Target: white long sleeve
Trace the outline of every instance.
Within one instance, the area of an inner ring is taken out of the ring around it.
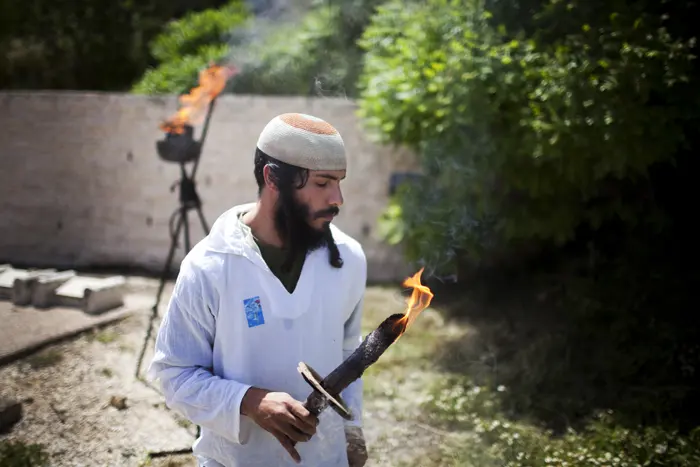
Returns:
[[[241,400],[251,386],[285,392],[302,401],[309,395],[309,387],[296,369],[299,362],[308,362],[327,371],[340,365],[361,343],[362,307],[367,275],[367,261],[360,244],[331,224],[334,239],[344,261],[343,268],[337,269],[328,265],[328,252],[320,248],[309,252],[295,290],[291,294],[271,272],[255,245],[249,228],[241,222],[240,216],[254,207],[253,203],[233,208],[219,217],[206,237],[188,252],[181,264],[177,281],[157,336],[149,375],[159,383],[168,406],[202,428],[201,435],[192,445],[194,455],[206,462],[232,466],[296,466],[280,443],[253,420],[240,413]],[[305,465],[317,467],[347,467],[347,438],[342,417],[330,415],[320,418],[316,437],[297,446]],[[363,382],[358,379],[341,394],[355,417],[349,424],[361,427]]]
[[[241,400],[250,386],[236,381],[224,379],[212,373],[213,363],[212,350],[216,326],[211,306],[217,302],[213,287],[208,287],[200,270],[194,268],[185,261],[183,265],[156,339],[155,352],[149,371],[151,378],[159,380],[167,405],[194,423],[210,430],[233,443],[239,443]]]

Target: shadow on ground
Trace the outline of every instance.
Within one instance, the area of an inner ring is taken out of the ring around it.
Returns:
[[[618,308],[605,308],[572,292],[572,282],[558,277],[489,279],[489,283],[448,285],[430,284],[435,292],[434,306],[450,317],[465,320],[475,329],[475,333],[465,338],[444,341],[440,347],[436,363],[449,372],[467,374],[476,384],[503,385],[508,389],[501,393],[503,407],[511,417],[528,420],[559,432],[568,427],[577,427],[597,410],[613,409],[619,422],[630,425],[647,424],[680,426],[681,430],[698,426],[700,419],[700,339],[697,313],[680,303],[664,308],[670,302],[650,295],[636,298],[637,308],[632,305],[624,311]],[[635,297],[631,295],[627,303],[635,303]]]

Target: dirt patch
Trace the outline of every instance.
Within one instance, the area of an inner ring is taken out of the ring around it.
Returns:
[[[116,324],[52,347],[0,368],[0,396],[23,401],[23,418],[3,440],[42,444],[51,456],[51,466],[91,465],[136,466],[143,462],[149,452],[186,449],[190,447],[195,434],[194,428],[178,423],[177,417],[164,406],[161,394],[137,380],[134,373],[150,312],[155,284],[134,280],[128,301],[140,309],[130,317]]]

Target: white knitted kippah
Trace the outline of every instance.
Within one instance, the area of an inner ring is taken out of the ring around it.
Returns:
[[[269,156],[282,162],[299,167],[311,170],[346,170],[346,157],[343,139],[337,130],[331,125],[322,119],[309,115],[297,113],[286,113],[277,116],[268,123],[260,134],[257,144],[258,148]]]

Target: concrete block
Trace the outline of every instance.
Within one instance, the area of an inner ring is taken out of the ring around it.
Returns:
[[[38,278],[32,283],[33,285],[31,292],[31,303],[34,307],[41,308],[47,308],[57,305],[56,291],[60,286],[76,276],[76,272],[72,270],[67,270],[44,276]]]
[[[13,284],[12,299],[13,304],[17,306],[29,306],[33,305],[33,298],[36,289],[41,283],[41,288],[45,289],[47,284],[57,283],[56,287],[66,280],[66,272],[59,272],[52,269],[48,270],[36,271],[36,273],[31,273],[25,277],[16,277]],[[71,270],[67,273],[75,275]]]
[[[124,296],[126,292],[126,280],[124,276],[114,276],[106,278],[102,278],[79,276],[75,276],[58,287],[55,291],[55,302],[57,306],[77,307],[90,314],[98,314],[111,309],[123,306],[124,302]]]
[[[15,269],[10,267],[0,272],[0,299],[14,300],[12,301],[15,302],[15,283],[18,281],[26,281],[30,282],[39,277],[54,273],[57,271],[55,269],[33,270]],[[17,297],[18,301],[21,302],[23,297]]]

